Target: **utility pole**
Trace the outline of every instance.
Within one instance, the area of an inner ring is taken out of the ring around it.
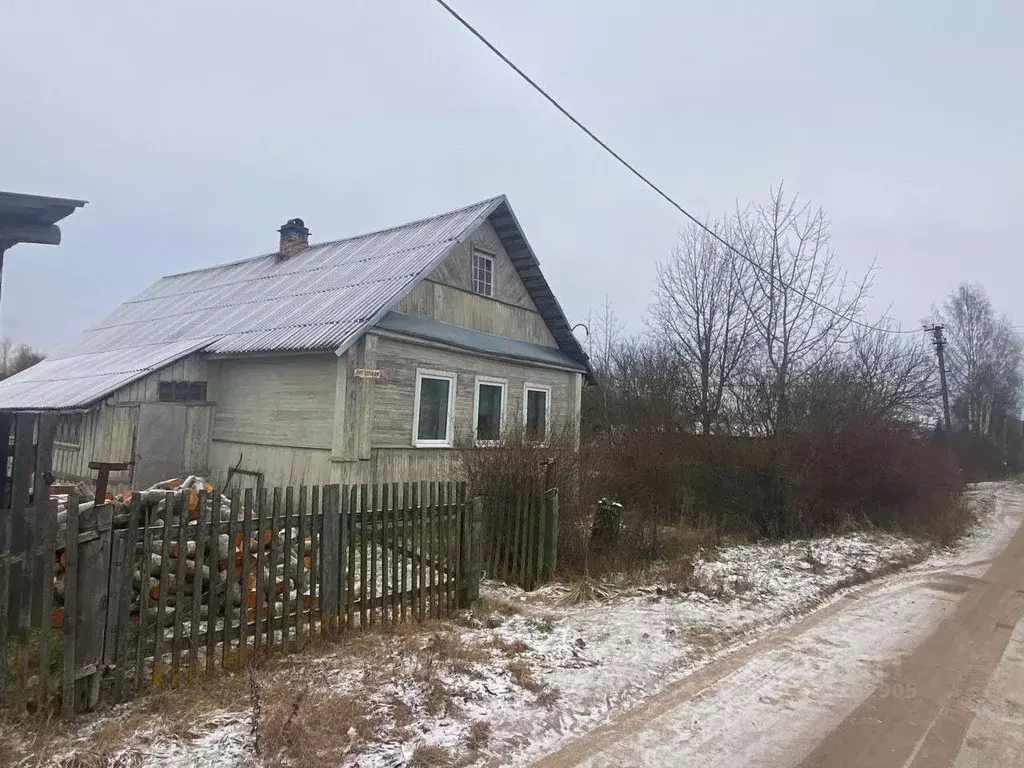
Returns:
[[[927,327],[923,330],[933,335],[932,343],[936,350],[939,367],[941,392],[942,396],[945,431],[950,434],[951,428],[951,424],[948,389],[944,359],[944,353],[945,341],[943,335],[943,326],[939,325],[931,327]]]

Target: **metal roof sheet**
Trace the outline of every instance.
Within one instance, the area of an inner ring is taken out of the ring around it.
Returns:
[[[4,410],[58,410],[83,408],[116,390],[195,351],[209,342],[208,338],[174,344],[159,343],[77,355],[60,358],[47,358],[28,369],[0,383],[0,402]]]
[[[557,367],[584,373],[587,368],[559,349],[473,330],[429,319],[391,311],[376,324],[376,328],[414,337],[439,342],[470,351]]]
[[[511,255],[532,297],[563,351],[590,373],[586,357],[537,267],[536,258],[526,242],[503,195],[447,213],[384,230],[310,246],[283,260],[277,253],[165,277],[121,305],[77,341],[57,350],[44,362],[0,384],[0,409],[71,408],[94,402],[128,382],[134,373],[153,370],[151,361],[161,361],[161,366],[198,349],[220,354],[333,349],[340,354],[368,328],[376,323],[449,255],[454,248],[488,218],[508,234]]]

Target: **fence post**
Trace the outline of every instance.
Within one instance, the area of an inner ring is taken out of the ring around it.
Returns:
[[[91,710],[98,704],[101,680],[103,676],[103,661],[110,579],[113,526],[113,507],[108,503],[81,514],[79,523],[78,604],[74,619],[77,624],[75,655],[75,677],[88,678],[88,683],[82,683],[85,707]]]
[[[483,569],[483,498],[477,495],[472,501],[472,507],[463,527],[463,555],[465,559],[465,592],[463,601],[463,607],[467,607],[479,598],[481,574]]]
[[[321,514],[322,527],[319,538],[320,546],[320,562],[321,574],[320,583],[321,621],[327,624],[331,632],[335,630],[340,612],[338,571],[340,566],[339,543],[341,533],[339,499],[330,486],[323,486],[321,498]]]
[[[62,714],[65,719],[72,719],[76,711],[75,688],[77,666],[76,664],[78,597],[79,576],[78,563],[79,516],[77,492],[72,491],[67,502],[67,524],[65,536],[65,551],[66,555],[64,620],[62,630]]]
[[[553,579],[557,563],[557,548],[559,505],[559,496],[557,488],[551,488],[545,495],[545,506],[543,540],[545,549],[544,554],[544,565],[543,580],[547,582]]]

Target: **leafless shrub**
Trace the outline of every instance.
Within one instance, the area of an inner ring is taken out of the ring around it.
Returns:
[[[460,462],[472,493],[485,496],[495,509],[513,509],[519,495],[532,489],[543,491],[549,487],[559,489],[558,568],[566,573],[585,570],[594,508],[598,499],[595,484],[600,473],[597,464],[598,458],[590,445],[580,445],[577,423],[567,421],[552,425],[550,436],[542,443],[528,437],[521,428],[510,427],[499,445],[490,447],[463,447],[460,451]],[[484,523],[501,525],[501,521],[488,520]]]

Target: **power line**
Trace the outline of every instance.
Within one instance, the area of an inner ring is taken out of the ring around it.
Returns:
[[[814,305],[829,312],[834,316],[851,324],[872,331],[896,334],[914,334],[920,331],[892,329],[869,324],[843,314],[837,310],[818,301],[794,286],[785,282],[732,245],[703,223],[625,159],[571,113],[444,0],[434,0],[447,12],[579,129],[652,190],[697,226],[753,267],[772,280],[792,291]]]

